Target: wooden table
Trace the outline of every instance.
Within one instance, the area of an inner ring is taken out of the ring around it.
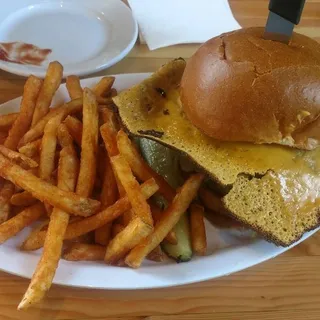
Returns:
[[[16,311],[16,307],[30,281],[0,272],[0,319],[42,319],[122,319],[175,320],[179,319],[198,320],[212,319],[219,320],[253,320],[298,319],[313,320],[320,319],[320,232],[311,238],[290,251],[272,260],[246,270],[224,278],[191,285],[167,289],[140,291],[110,291],[75,289],[53,286],[44,302],[29,311],[23,312]],[[188,58],[197,49],[198,45],[181,45],[149,52],[147,47],[137,44],[127,58],[108,70],[96,75],[116,73],[141,72],[153,71],[167,61],[178,56]],[[242,26],[264,25],[267,14],[268,0],[230,0],[234,14]],[[320,40],[320,0],[308,0],[299,31]],[[0,104],[21,95],[24,79],[5,72],[0,72]]]

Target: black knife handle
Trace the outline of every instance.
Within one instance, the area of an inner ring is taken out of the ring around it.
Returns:
[[[299,24],[303,9],[304,8],[305,0],[270,0],[269,6],[269,10],[278,15],[295,24]]]

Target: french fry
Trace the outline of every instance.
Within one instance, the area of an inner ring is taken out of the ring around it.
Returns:
[[[99,228],[94,231],[95,232],[94,237],[95,235],[95,243],[98,244],[105,246],[107,246],[109,242],[112,237],[113,226],[112,222],[110,222]]]
[[[34,127],[37,122],[45,116],[48,112],[54,95],[56,91],[60,86],[63,74],[63,67],[59,62],[55,61],[49,64],[44,81],[39,93],[33,115],[32,122],[31,126]]]
[[[101,208],[106,208],[110,206],[116,202],[118,195],[117,185],[111,165],[110,161],[107,155],[106,155],[104,163],[105,167],[104,169],[104,173],[102,189],[100,196]],[[95,230],[95,242],[102,245],[107,245],[110,239],[112,223],[109,223]]]
[[[64,241],[67,245],[71,243],[91,244],[94,244],[94,241],[92,232],[85,234],[75,238],[66,240]]]
[[[99,115],[101,123],[101,125],[105,123],[108,123],[112,130],[114,139],[116,138],[116,135],[118,131],[120,128],[119,122],[118,121],[113,110],[104,105],[99,105]]]
[[[48,121],[52,118],[60,114],[62,114],[62,119],[63,119],[68,116],[68,115],[73,114],[82,110],[82,106],[83,100],[81,99],[77,99],[69,102],[61,106],[52,109],[52,111],[46,114],[42,119],[38,121],[36,125],[34,126],[23,136],[18,145],[18,148],[20,148],[28,143],[33,141],[39,138],[43,135],[44,129]]]
[[[100,192],[102,187],[102,182],[104,175],[106,166],[105,162],[108,161],[108,157],[104,147],[101,145],[98,146],[97,159],[97,168],[96,181],[98,180],[101,182],[98,184],[98,188]]]
[[[111,89],[116,78],[108,76],[110,77],[104,77],[94,86],[92,90],[96,96],[100,97],[104,97],[107,96]]]
[[[95,213],[100,208],[100,202],[95,200],[79,196],[72,192],[64,191],[57,187],[35,176],[31,173],[17,165],[11,162],[2,155],[0,153],[0,176],[10,181],[16,185],[29,192],[36,198],[41,201],[45,201],[54,206],[66,211],[67,213],[83,216],[89,216]]]
[[[10,210],[11,206],[10,203],[10,199],[14,192],[15,188],[15,186],[9,181],[6,180],[0,179],[3,180],[2,183],[0,191],[0,224],[8,220],[10,214]]]
[[[111,89],[107,95],[107,97],[112,97],[110,98],[117,96],[118,94],[117,90],[115,88],[111,88]]]
[[[226,212],[226,210],[224,206],[221,198],[219,197],[214,193],[208,189],[203,187],[203,188],[200,189],[199,194],[203,204],[209,209],[215,211],[215,212],[224,213]]]
[[[9,218],[10,219],[14,217],[25,209],[25,207],[21,206],[11,206],[11,208]]]
[[[151,178],[154,178],[159,186],[159,191],[165,198],[169,202],[171,202],[175,195],[175,191],[166,181],[162,176],[157,173],[147,164],[139,153],[134,146],[129,138],[123,130],[120,130],[117,135],[117,143],[118,149],[120,153],[126,160],[129,164],[133,172],[137,177],[140,181],[145,181]]]
[[[70,261],[103,261],[104,259],[105,254],[106,250],[105,246],[88,244],[78,243],[73,243],[64,253],[62,256],[63,259]]]
[[[69,220],[69,214],[62,210],[55,207],[52,212],[45,240],[44,247],[41,258],[33,275],[28,288],[23,298],[18,307],[18,309],[26,309],[41,300],[50,288],[56,271],[61,254],[64,236]],[[58,186],[61,190],[68,191],[74,191],[78,174],[79,163],[73,146],[69,145],[61,150],[58,171]]]
[[[10,203],[15,206],[24,206],[26,207],[35,204],[37,201],[37,199],[32,196],[29,192],[24,191],[12,195],[11,200],[10,198]]]
[[[15,122],[19,115],[19,113],[10,113],[8,114],[0,115],[0,129],[1,131],[5,131],[9,129],[13,124]]]
[[[243,230],[244,227],[243,224],[232,218],[230,216],[222,201],[222,198],[220,197],[212,191],[207,188],[202,187],[199,192],[200,198],[203,204],[207,209],[205,212],[207,219],[214,225],[220,228],[229,229],[229,228]]]
[[[190,207],[190,216],[191,236],[191,240],[193,252],[197,254],[198,255],[205,255],[207,247],[206,233],[205,229],[204,220],[204,208],[201,206],[196,204],[192,204]]]
[[[61,190],[68,191],[73,191],[75,188],[78,175],[79,167],[79,161],[75,150],[73,144],[65,145],[60,152],[60,156],[58,170],[58,186]]]
[[[62,148],[65,147],[74,145],[73,144],[73,139],[68,130],[65,124],[63,123],[61,123],[58,128],[57,135],[59,143]]]
[[[113,238],[118,234],[123,231],[125,227],[121,224],[117,223],[113,223],[112,226],[112,238]]]
[[[13,161],[19,165],[26,169],[34,168],[38,167],[38,163],[23,154],[20,153],[7,148],[5,146],[1,145],[0,146],[0,153],[9,159]]]
[[[61,114],[49,120],[45,127],[43,136],[42,140],[40,156],[39,175],[40,178],[46,181],[51,182],[53,172],[55,168],[55,158],[57,142],[57,131],[62,119],[62,115]]]
[[[161,218],[162,213],[163,213],[161,209],[158,207],[154,205],[152,205],[151,208],[152,215],[154,222],[155,226],[157,223]],[[177,238],[175,232],[172,230],[166,235],[165,240],[171,244],[177,244]]]
[[[112,98],[108,97],[106,97],[96,96],[96,99],[100,107],[101,106],[105,108],[108,108],[113,109],[114,105]]]
[[[81,146],[82,136],[83,125],[82,125],[81,121],[76,118],[68,115],[64,121],[64,125],[65,124],[70,134],[78,145]]]
[[[96,159],[98,147],[98,136],[99,132],[98,123],[99,119],[98,110],[98,105],[94,95],[90,89],[86,88],[85,87],[83,95],[83,127],[81,147],[81,153],[80,168],[76,191],[77,194],[86,197],[90,196],[93,189],[96,173]]]
[[[157,247],[148,254],[146,258],[149,260],[157,262],[163,262],[168,260],[168,256],[162,250],[160,245],[157,246]]]
[[[65,235],[65,239],[73,239],[96,229],[108,223],[113,221],[122,215],[123,213],[131,208],[130,202],[127,196],[125,196],[117,201],[116,203],[100,212],[87,218],[76,221],[70,224],[67,229]],[[41,248],[43,245],[46,233],[41,231],[35,235],[26,239],[22,246],[22,250],[35,250]],[[150,198],[158,189],[158,187],[155,182],[154,179],[150,179],[141,185],[141,191],[146,199]]]
[[[108,153],[109,157],[112,157],[119,154],[119,150],[118,150],[116,138],[118,130],[118,124],[116,120],[115,115],[111,110],[105,108],[105,109],[100,110],[100,115],[104,123],[100,128],[100,132],[105,145],[105,147]],[[131,210],[122,215],[121,219],[123,225],[127,225],[131,219],[132,215]],[[115,173],[115,177],[120,197],[126,193],[123,187],[116,174]]]
[[[160,246],[158,246],[148,254],[147,259],[158,262],[165,261],[167,258],[166,254],[163,252]],[[112,223],[112,238],[113,238],[119,233],[124,230],[125,227],[122,225],[118,223],[114,223],[113,225]]]
[[[45,212],[44,206],[41,202],[37,202],[37,203],[25,209],[10,219],[4,222],[0,226],[0,245],[6,241],[14,236],[26,227],[39,219]]]
[[[151,234],[133,249],[131,251],[127,256],[125,260],[126,264],[134,268],[138,268],[141,264],[144,258],[161,243],[170,230],[174,227],[184,213],[188,208],[190,204],[195,197],[199,189],[204,178],[204,174],[194,174],[188,178],[175,197],[173,201],[163,213],[161,218],[156,225],[153,233]]]
[[[104,259],[106,263],[110,264],[114,264],[122,258],[143,239],[149,235],[153,230],[152,226],[146,224],[139,216],[135,216],[129,223],[125,228],[112,239],[107,247]]]
[[[33,227],[32,228],[28,236],[29,237],[33,237],[39,232],[48,230],[47,229],[50,221],[46,214],[46,217],[41,217],[41,219],[40,223]],[[44,208],[45,212],[46,212],[45,206]]]
[[[104,123],[100,128],[100,132],[104,142],[107,151],[110,158],[119,154],[116,137],[117,135],[118,130],[116,121],[115,116],[113,112],[107,109],[105,109],[102,114],[103,119]]]
[[[8,133],[6,132],[0,131],[0,144],[4,144],[8,136]]]
[[[125,191],[132,206],[132,210],[135,215],[141,218],[143,222],[152,227],[153,225],[153,221],[149,204],[147,203],[145,198],[141,192],[139,184],[133,175],[131,170],[128,164],[122,156],[118,155],[111,158],[111,162],[114,170],[122,185]]]
[[[66,86],[71,100],[81,98],[83,94],[83,91],[81,86],[79,77],[74,75],[71,75],[66,78]]]
[[[20,112],[17,118],[13,124],[10,130],[7,138],[4,144],[8,149],[16,150],[19,142],[24,135],[30,128],[31,123],[35,108],[37,99],[38,98],[42,83],[42,80],[34,76],[30,76],[27,80],[24,87],[24,91],[20,107]]]
[[[41,146],[42,140],[43,139],[38,139],[34,141],[29,143],[22,147],[18,149],[19,152],[30,158],[32,158],[38,154],[39,154]]]

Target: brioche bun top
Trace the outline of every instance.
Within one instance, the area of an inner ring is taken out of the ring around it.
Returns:
[[[182,78],[180,95],[184,111],[190,121],[207,135],[216,139],[226,141],[243,141],[255,143],[273,143],[287,145],[304,149],[315,149],[320,143],[320,44],[313,40],[300,34],[294,33],[289,45],[274,41],[263,39],[264,29],[256,27],[238,30],[213,38],[202,45],[188,61]]]

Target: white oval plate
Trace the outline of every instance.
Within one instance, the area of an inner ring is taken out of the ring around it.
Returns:
[[[138,35],[138,27],[130,9],[120,0],[13,0],[1,5],[0,16],[0,42],[14,42],[18,41],[35,45],[42,49],[49,49],[53,51],[40,66],[13,63],[0,61],[0,69],[20,75],[27,76],[31,74],[44,78],[48,62],[58,60],[64,67],[64,76],[73,74],[81,76],[109,67],[116,63],[125,57],[133,47]]]
[[[234,231],[218,230],[207,222],[206,227],[208,242],[208,252],[206,257],[195,257],[189,262],[177,264],[172,261],[164,263],[145,262],[140,269],[134,270],[129,268],[108,266],[101,262],[70,262],[61,260],[54,281],[57,284],[69,286],[105,289],[135,289],[167,287],[198,282],[226,275],[252,266],[272,258],[286,251],[309,237],[319,229],[306,233],[302,239],[289,248],[278,247],[259,238],[253,238],[251,233],[241,233]],[[10,273],[29,278],[31,277],[39,259],[41,251],[29,252],[22,252],[18,248],[26,237],[29,231],[28,227],[15,237],[0,246],[0,269]],[[120,91],[140,82],[151,74],[123,74],[116,76],[115,88]],[[4,104],[0,108],[0,114],[18,111],[20,99],[19,97]],[[60,103],[68,100],[68,92],[63,84],[56,95],[54,103]],[[101,78],[82,79],[82,86],[92,87]]]

